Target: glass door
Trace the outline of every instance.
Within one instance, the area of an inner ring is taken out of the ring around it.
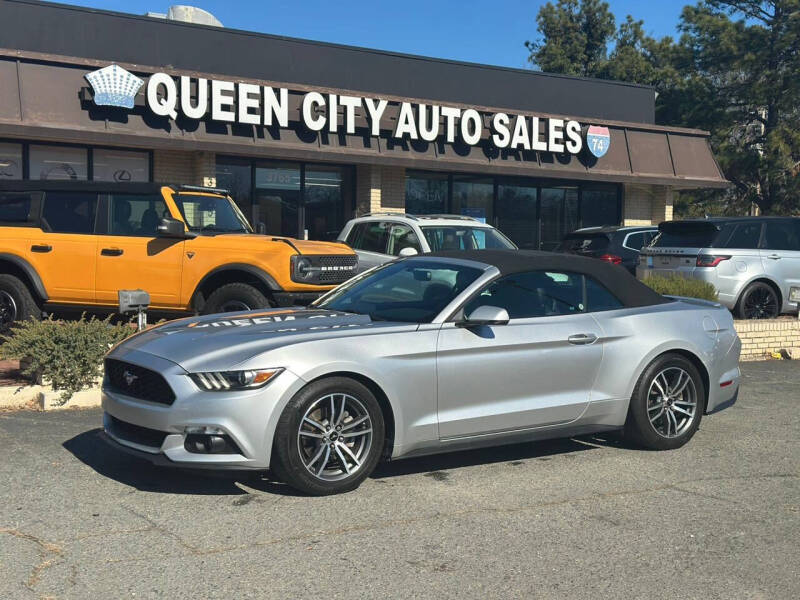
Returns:
[[[561,240],[565,234],[578,228],[578,187],[555,187],[553,188],[541,188],[541,220],[540,249],[548,251],[553,250]]]
[[[291,237],[298,237],[301,231],[300,210],[302,195],[301,165],[297,163],[272,163],[256,166],[255,173],[255,201],[253,211],[253,225],[258,231],[259,223],[263,223],[267,234]]]
[[[498,186],[496,209],[496,227],[522,249],[539,249],[538,198],[538,187],[532,186],[502,184]]]
[[[456,176],[453,180],[453,188],[452,209],[454,214],[472,217],[484,223],[493,223],[494,182],[492,178],[482,178],[463,176]]]
[[[343,216],[346,192],[351,187],[348,182],[350,170],[342,167],[306,164],[305,169],[303,203],[304,210],[303,229],[307,239],[328,241],[335,240],[343,226]]]

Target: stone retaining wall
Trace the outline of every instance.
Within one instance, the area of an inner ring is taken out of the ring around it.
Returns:
[[[742,342],[742,349],[741,360],[762,360],[769,357],[772,352],[782,352],[789,355],[793,358],[797,358],[800,353],[800,319],[779,319],[777,320],[743,320],[735,321],[735,327]]]

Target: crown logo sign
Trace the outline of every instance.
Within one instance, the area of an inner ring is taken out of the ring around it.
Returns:
[[[136,95],[145,82],[116,64],[113,64],[90,73],[85,76],[94,90],[94,103],[99,106],[111,106],[132,109],[134,105],[134,100]]]

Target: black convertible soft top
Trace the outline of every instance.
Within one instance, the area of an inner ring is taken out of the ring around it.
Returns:
[[[496,267],[504,275],[535,270],[570,272],[587,275],[600,282],[627,307],[635,307],[648,306],[666,303],[671,301],[637,280],[624,268],[596,259],[574,255],[527,250],[467,250],[463,251],[442,251],[424,255],[418,258],[437,257],[475,261]]]

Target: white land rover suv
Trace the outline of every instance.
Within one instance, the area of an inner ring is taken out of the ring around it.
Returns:
[[[348,221],[338,237],[338,241],[348,244],[359,255],[358,268],[361,272],[399,257],[446,250],[506,249],[517,249],[516,245],[494,227],[471,217],[455,215],[413,215],[398,213],[370,213]]]

